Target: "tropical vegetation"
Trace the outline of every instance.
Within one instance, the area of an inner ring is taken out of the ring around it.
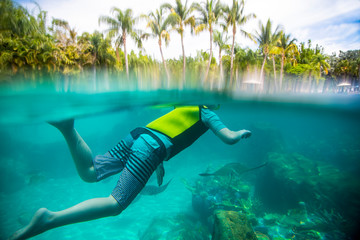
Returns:
[[[91,33],[86,32],[79,34],[68,21],[53,18],[50,22],[45,11],[37,4],[35,10],[31,12],[19,4],[11,0],[0,0],[0,82],[10,82],[20,79],[28,81],[74,81],[82,78],[93,79],[94,86],[109,85],[108,80],[114,76],[137,87],[152,88],[167,88],[200,87],[213,90],[249,90],[273,92],[313,92],[332,91],[342,84],[359,88],[360,50],[342,51],[338,54],[326,55],[322,46],[313,45],[311,41],[298,43],[282,26],[274,26],[270,18],[265,24],[256,19],[255,13],[247,13],[245,2],[241,0],[234,0],[229,7],[218,0],[203,0],[189,4],[187,0],[171,0],[148,13],[134,16],[132,9],[124,9],[114,6],[108,15],[101,16],[98,20],[99,24],[107,28],[104,32],[95,31]],[[185,56],[184,34],[195,34],[206,30],[209,34],[208,50],[199,49],[195,57]],[[182,54],[178,59],[165,59],[166,49],[174,31],[180,34]],[[146,54],[142,44],[150,38],[156,38],[161,56],[161,62]],[[235,37],[237,33],[256,42],[258,49],[241,48]],[[250,32],[244,30],[249,21],[259,21],[259,27]],[[134,41],[139,49],[136,54],[135,49],[128,50],[128,41]],[[146,21],[146,29],[138,29],[138,21]],[[213,57],[213,43],[219,49],[218,57]]]

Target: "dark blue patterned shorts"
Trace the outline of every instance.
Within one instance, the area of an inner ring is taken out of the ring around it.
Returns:
[[[117,173],[121,172],[118,182],[111,194],[118,202],[124,210],[128,206],[143,188],[152,174],[163,159],[161,152],[162,147],[157,140],[156,140],[151,136],[147,134],[141,134],[134,139],[130,133],[126,138],[120,141],[115,147],[105,154],[96,156],[93,160],[94,165],[97,175],[97,180],[99,181]]]

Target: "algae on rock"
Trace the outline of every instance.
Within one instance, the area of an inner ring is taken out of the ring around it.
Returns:
[[[251,227],[251,225],[247,218],[245,214],[239,212],[233,211],[227,211],[219,210],[215,212],[215,218],[213,235],[212,240],[240,240],[238,239],[247,240],[255,240],[257,239],[255,234]]]

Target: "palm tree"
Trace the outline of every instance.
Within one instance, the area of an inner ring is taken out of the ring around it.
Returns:
[[[199,12],[201,16],[198,20],[199,20],[198,24],[195,28],[195,32],[196,34],[204,30],[208,30],[210,34],[210,54],[208,64],[204,78],[204,83],[206,80],[209,72],[212,56],[213,29],[214,25],[218,22],[219,19],[222,15],[224,7],[221,5],[220,0],[206,0],[206,2],[202,2],[203,7],[202,5],[198,3],[194,3],[194,8]]]
[[[230,47],[227,43],[229,39],[229,37],[225,34],[224,30],[223,32],[220,32],[216,30],[214,32],[214,42],[219,48],[219,59],[220,77],[220,81],[224,80],[223,79],[223,72],[222,55],[222,51],[225,50],[229,49]]]
[[[70,45],[75,45],[77,40],[77,33],[74,28],[72,29],[67,21],[60,19],[53,19],[52,22],[52,27],[50,28],[54,35],[55,39],[58,43],[64,47],[66,47]]]
[[[63,67],[63,73],[70,74],[81,70],[82,66],[88,64],[91,60],[91,54],[83,54],[89,46],[78,42],[77,37],[77,33],[75,28],[71,28],[68,22],[64,20],[58,19],[52,19],[52,25],[49,30],[53,33],[54,41],[55,39],[55,44],[60,50],[56,57],[58,58],[61,63],[61,67]]]
[[[11,0],[0,0],[0,33],[12,36],[23,37],[27,35],[31,35],[37,31],[39,27],[35,18],[23,7],[18,3]]]
[[[131,9],[127,9],[124,11],[118,8],[114,7],[111,9],[111,13],[115,16],[114,17],[106,16],[100,16],[99,20],[99,24],[102,23],[109,25],[109,29],[106,30],[110,37],[117,37],[115,43],[117,54],[119,58],[118,48],[124,45],[124,50],[125,62],[127,78],[129,78],[129,71],[127,53],[126,44],[128,34],[132,39],[136,41],[138,46],[141,46],[141,39],[138,35],[136,30],[134,29],[137,19],[133,17],[133,12]]]
[[[264,82],[263,76],[264,74],[264,68],[266,60],[269,54],[271,49],[274,45],[278,39],[280,34],[280,26],[278,25],[275,30],[276,31],[272,32],[272,23],[270,19],[268,19],[268,20],[265,27],[260,20],[259,24],[260,32],[256,31],[255,36],[255,38],[260,47],[264,57],[261,69],[260,78],[261,83],[262,81],[262,87]]]
[[[275,91],[279,90],[278,89],[278,86],[276,72],[276,65],[275,60],[278,54],[278,52],[276,50],[274,45],[272,46],[271,47],[271,48],[269,52],[270,59],[272,60],[273,67],[274,79]]]
[[[236,44],[235,43],[234,50],[234,69],[233,69],[235,76],[234,75],[235,83],[239,77],[239,69],[242,73],[246,69],[251,67],[247,65],[251,63],[246,61],[248,61],[247,50],[241,48],[240,45]],[[230,56],[230,51],[229,54]]]
[[[328,70],[330,67],[329,63],[325,62],[328,58],[329,57],[325,56],[319,51],[320,52],[316,52],[316,54],[312,57],[310,65],[317,75],[316,77],[317,83],[321,77],[321,73],[323,72],[326,74],[328,74]],[[310,80],[310,88],[311,86],[311,78]]]
[[[34,3],[38,11],[37,18],[38,29],[40,33],[45,34],[46,34],[47,14],[47,12],[42,10],[40,5],[36,2],[34,0],[33,4]]]
[[[170,76],[169,72],[167,68],[166,62],[164,59],[162,48],[162,39],[166,40],[165,41],[165,45],[168,46],[170,40],[170,36],[168,28],[172,19],[173,15],[169,15],[164,21],[163,14],[163,8],[161,8],[156,10],[156,13],[152,12],[148,15],[142,15],[142,17],[146,18],[147,22],[147,26],[151,29],[152,33],[152,37],[157,37],[162,60],[167,76],[168,81],[167,84],[168,88],[170,84]]]
[[[163,4],[160,8],[165,8],[171,11],[170,15],[172,15],[171,20],[172,18],[172,24],[180,35],[181,36],[181,40],[183,59],[183,78],[182,87],[185,83],[186,61],[184,46],[183,40],[184,32],[184,27],[189,25],[193,28],[195,25],[195,17],[191,14],[194,9],[194,5],[193,4],[188,8],[187,6],[188,0],[186,0],[185,5],[180,1],[182,0],[176,0],[176,4],[172,5],[168,3]]]
[[[241,71],[245,71],[249,72],[251,68],[249,67],[254,66],[257,64],[258,57],[258,55],[257,51],[254,51],[249,48],[243,49],[238,46],[235,46],[235,52],[234,62],[237,64]]]
[[[95,72],[95,66],[100,66],[105,67],[116,62],[116,60],[112,54],[110,54],[109,49],[111,49],[111,41],[109,37],[105,38],[104,37],[103,33],[98,32],[100,31],[95,30],[92,35],[87,32],[85,32],[79,37],[78,38],[78,44],[82,45],[84,49],[88,48],[87,49],[86,51],[91,52],[92,56],[92,64]]]
[[[253,14],[244,15],[244,4],[245,6],[244,0],[239,1],[237,0],[233,0],[233,3],[231,8],[227,7],[225,11],[226,15],[226,20],[227,26],[232,26],[233,39],[232,40],[230,71],[230,86],[232,85],[233,73],[234,48],[235,44],[235,37],[237,30],[237,24],[240,28],[240,33],[244,36],[248,38],[253,39],[251,34],[250,34],[240,27],[242,26],[248,22],[251,18],[255,18],[256,16],[257,15]]]
[[[281,55],[281,64],[280,75],[279,86],[280,90],[282,89],[282,85],[283,75],[284,64],[288,55],[290,55],[294,57],[295,54],[299,54],[296,44],[294,42],[298,40],[294,38],[291,39],[291,34],[286,35],[284,32],[281,32],[279,40],[274,48],[274,49],[277,53]]]
[[[330,65],[325,61],[329,58],[323,54],[323,48],[319,46],[317,44],[315,48],[311,48],[311,40],[308,40],[308,45],[309,46],[305,47],[305,43],[300,43],[300,53],[298,57],[298,62],[301,64],[299,64],[304,70],[302,71],[302,75],[306,76],[307,75],[309,80],[308,87],[305,91],[312,91],[313,79],[314,74],[317,81],[321,78],[321,73],[324,72],[327,74],[330,67]]]
[[[317,52],[313,57],[311,62],[315,67],[315,68],[318,72],[319,73],[319,77],[321,77],[321,72],[325,72],[325,74],[328,74],[328,70],[330,67],[330,65],[325,61],[329,58],[328,57],[324,55],[320,52]]]

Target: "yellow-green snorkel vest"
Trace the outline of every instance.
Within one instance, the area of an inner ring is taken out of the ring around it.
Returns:
[[[201,119],[201,108],[204,106],[180,106],[182,107],[177,107],[172,111],[148,124],[146,127],[159,132],[168,136],[171,140],[173,144],[173,148],[171,151],[170,158],[189,146],[199,138],[203,134],[208,130],[208,127],[204,125]]]

